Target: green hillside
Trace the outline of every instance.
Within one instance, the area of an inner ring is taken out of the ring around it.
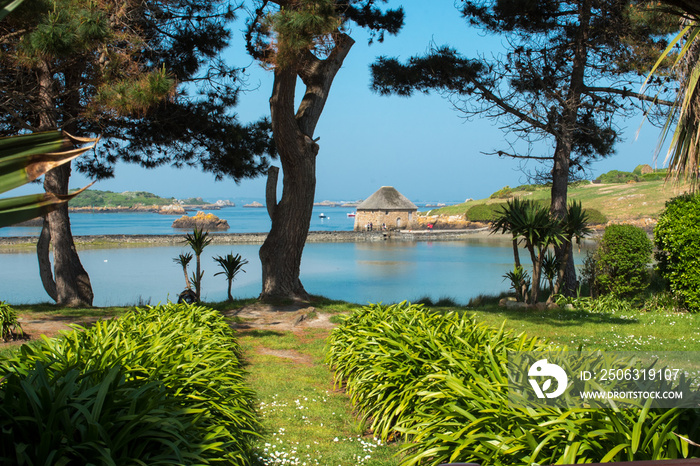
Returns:
[[[132,192],[116,193],[109,191],[91,190],[87,190],[69,202],[70,207],[132,207],[139,204],[144,205],[169,205],[175,203],[175,198],[162,198],[152,193],[140,191]]]
[[[678,185],[671,183],[666,183],[661,179],[647,181],[631,181],[620,183],[592,183],[588,181],[573,183],[569,188],[568,195],[569,201],[576,200],[581,202],[584,208],[591,210],[592,220],[598,222],[610,221],[619,222],[647,219],[656,219],[663,209],[667,200],[687,191],[687,185]],[[466,219],[472,221],[487,221],[491,219],[494,211],[508,199],[517,196],[537,200],[548,204],[551,198],[549,186],[526,185],[515,188],[505,187],[486,199],[475,200],[430,211],[430,215],[466,215]],[[595,211],[600,212],[604,218],[601,219]],[[617,175],[623,172],[616,172],[615,177],[623,179]],[[607,177],[601,175],[602,180]]]

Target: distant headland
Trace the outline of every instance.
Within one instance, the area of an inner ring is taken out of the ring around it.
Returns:
[[[100,213],[123,212],[153,212],[170,215],[183,215],[186,211],[209,210],[215,210],[225,207],[234,207],[235,204],[227,200],[219,200],[214,203],[205,202],[201,197],[184,199],[168,198],[163,198],[155,194],[143,191],[130,191],[119,193],[108,191],[88,190],[70,201],[69,207],[71,212],[91,212]]]

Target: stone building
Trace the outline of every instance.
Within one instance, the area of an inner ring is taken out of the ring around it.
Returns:
[[[384,225],[387,230],[400,229],[409,229],[415,227],[416,223],[416,218],[417,206],[400,193],[395,188],[388,186],[383,186],[368,198],[357,206],[354,227],[354,231],[362,231],[367,230],[367,225],[372,224],[373,230],[381,230]]]

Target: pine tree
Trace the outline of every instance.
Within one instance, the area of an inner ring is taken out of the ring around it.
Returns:
[[[219,54],[229,43],[227,24],[233,19],[233,8],[224,0],[149,1],[71,0],[26,0],[0,27],[0,109],[6,117],[0,123],[0,134],[57,129],[83,135],[101,135],[102,142],[96,151],[76,162],[77,169],[97,178],[112,177],[114,164],[122,160],[152,167],[166,163],[183,164],[200,163],[204,169],[216,172],[217,177],[229,176],[237,180],[257,174],[267,166],[266,155],[274,152],[269,135],[269,124],[263,121],[247,126],[240,125],[230,111],[237,97],[237,70],[223,63]],[[93,297],[88,275],[83,268],[74,247],[67,206],[47,215],[37,247],[42,281],[50,296],[62,305],[90,305]],[[72,166],[67,164],[45,176],[44,185],[46,192],[61,194],[67,191]],[[54,247],[53,275],[49,259],[49,243]]]
[[[274,80],[270,101],[272,132],[281,163],[283,174],[283,193],[278,202],[276,191],[278,171],[273,168],[268,175],[267,206],[272,222],[271,229],[259,253],[263,272],[262,299],[279,298],[308,299],[308,295],[299,278],[302,253],[310,225],[315,191],[315,167],[319,148],[314,133],[329,94],[334,79],[355,41],[344,31],[347,23],[352,22],[371,31],[373,39],[382,40],[385,32],[396,34],[403,25],[403,13],[401,9],[382,11],[375,5],[386,0],[355,0],[347,1],[325,0],[263,1],[249,24],[247,39],[249,53],[266,66],[272,69]],[[295,110],[295,90],[299,79],[305,85],[305,93],[299,105]]]
[[[408,96],[415,92],[441,91],[464,115],[493,118],[507,131],[509,147],[496,149],[493,154],[547,164],[541,173],[551,184],[551,212],[562,220],[567,216],[567,186],[572,177],[592,162],[613,155],[615,144],[620,138],[616,121],[638,109],[649,110],[653,102],[660,102],[656,89],[644,94],[638,92],[643,72],[650,69],[656,56],[665,46],[665,37],[674,25],[666,16],[650,9],[638,2],[623,0],[483,0],[457,2],[460,10],[470,26],[501,37],[507,48],[506,53],[493,59],[464,57],[451,46],[435,46],[427,55],[411,57],[405,64],[393,58],[382,57],[372,66],[373,88],[380,93]],[[574,289],[576,281],[573,262],[560,265],[567,268],[566,281],[569,293]],[[558,249],[557,258],[564,258],[565,252]]]

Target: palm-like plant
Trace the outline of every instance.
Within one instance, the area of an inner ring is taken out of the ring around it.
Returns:
[[[531,284],[530,276],[524,269],[522,266],[515,266],[512,272],[510,271],[503,275],[504,279],[510,280],[511,286],[515,291],[516,295],[516,300],[519,301],[525,302],[527,298],[527,293]]]
[[[223,270],[213,275],[225,275],[228,283],[228,287],[227,291],[228,301],[234,301],[231,293],[232,283],[236,275],[240,272],[246,273],[242,268],[244,265],[249,264],[247,260],[242,258],[240,254],[233,255],[231,252],[225,256],[217,256],[213,259],[220,265]]]
[[[695,0],[662,0],[661,3],[671,7],[670,12],[681,16],[685,25],[658,59],[647,79],[651,77],[674,50],[677,44],[682,44],[673,66],[681,82],[675,101],[663,129],[659,148],[669,135],[673,133],[666,161],[669,167],[667,177],[678,180],[684,178],[690,181],[693,188],[697,187],[700,164],[700,4]]]
[[[509,201],[496,222],[497,228],[512,234],[514,242],[514,252],[516,248],[516,241],[522,240],[530,254],[533,267],[529,302],[533,304],[537,303],[541,277],[542,262],[544,258],[544,253],[551,244],[560,245],[562,238],[562,233],[559,221],[550,214],[549,209],[530,200],[515,200]]]
[[[516,268],[521,266],[519,255],[519,244],[520,240],[516,234],[512,231],[512,226],[514,219],[522,216],[522,212],[526,208],[527,202],[517,197],[507,201],[505,205],[502,205],[500,209],[497,213],[496,221],[491,225],[491,233],[512,233],[512,243],[514,258],[514,262]]]
[[[188,244],[195,254],[196,260],[196,271],[191,280],[195,287],[195,292],[197,301],[200,301],[201,297],[201,280],[205,271],[201,271],[201,255],[205,247],[209,245],[213,239],[209,237],[209,233],[199,229],[195,225],[194,231],[185,235],[185,243]]]
[[[178,256],[178,257],[173,259],[174,262],[180,265],[183,269],[184,276],[186,281],[186,289],[191,289],[191,284],[188,275],[187,268],[193,257],[191,253],[185,253]]]
[[[542,274],[543,278],[547,280],[549,287],[550,292],[553,293],[554,287],[554,281],[558,274],[559,264],[557,260],[555,255],[548,251],[545,255],[543,259],[542,266]]]
[[[0,193],[6,192],[36,179],[55,167],[69,162],[94,146],[97,140],[92,138],[77,138],[64,132],[54,131],[0,138]],[[54,210],[86,189],[87,187],[66,195],[56,195],[51,193],[35,194],[10,198],[0,199],[0,228],[44,215]],[[90,143],[90,146],[75,148],[78,144]]]

